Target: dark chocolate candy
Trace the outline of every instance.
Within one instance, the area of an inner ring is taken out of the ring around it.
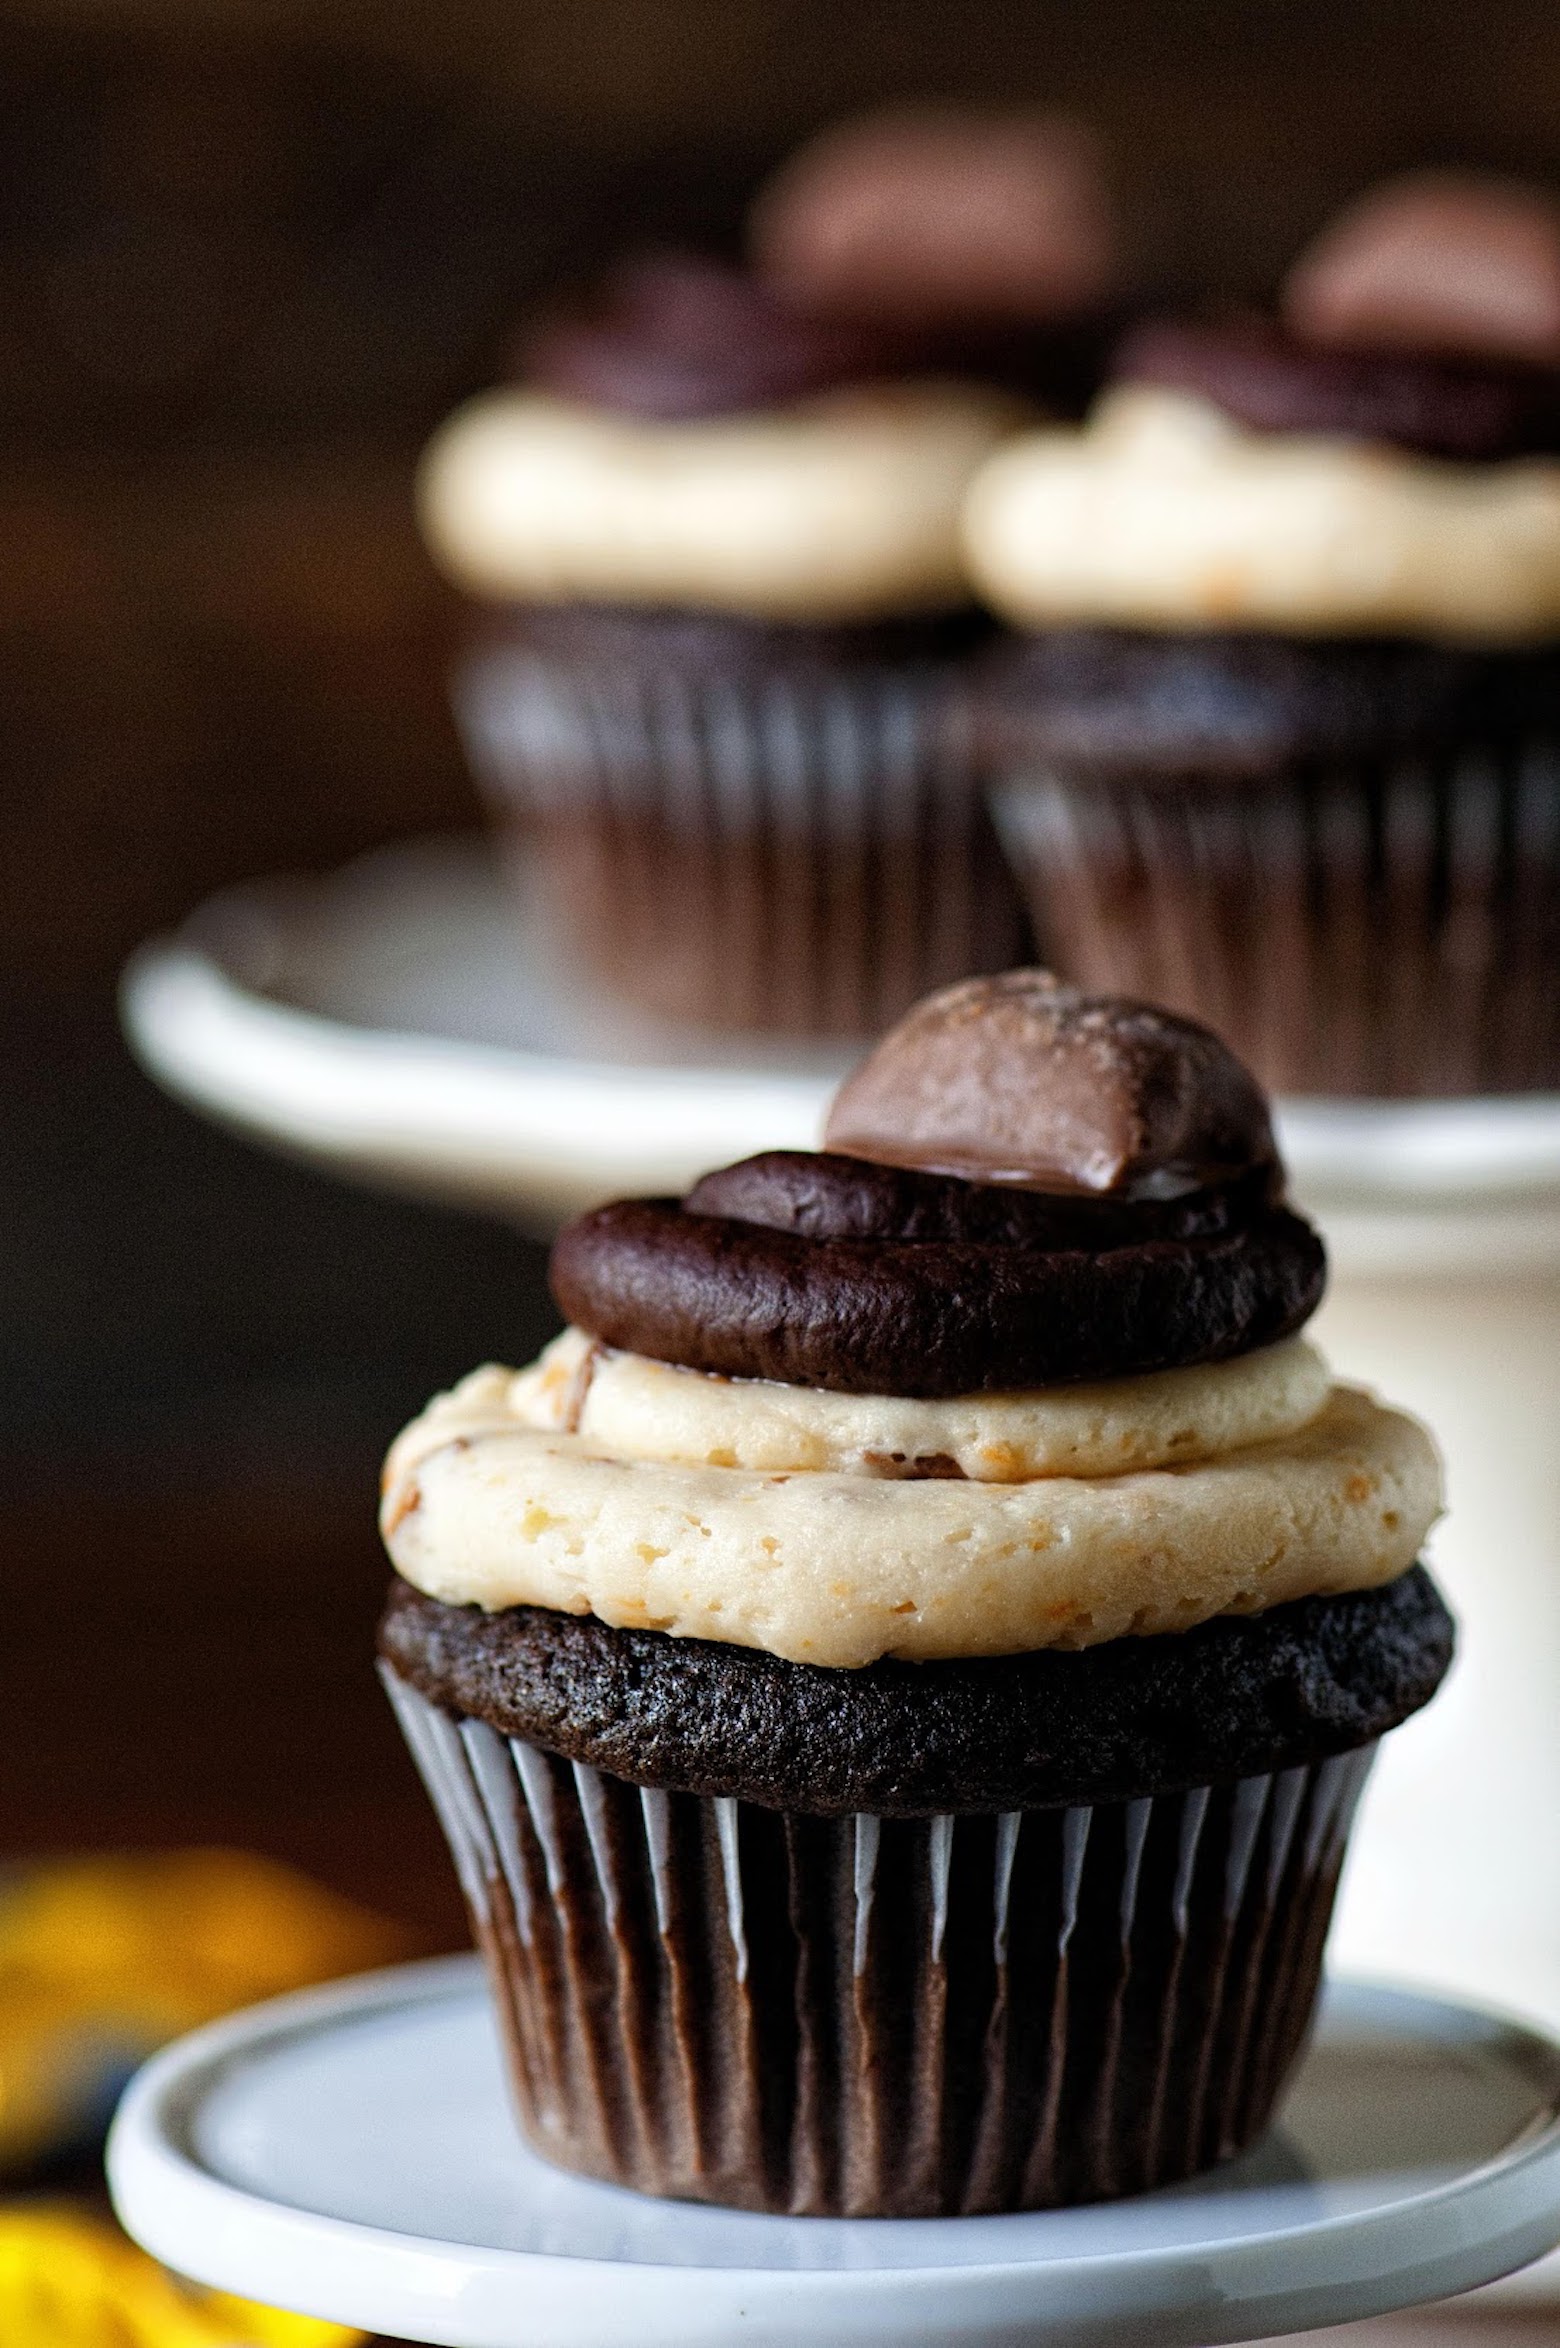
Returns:
[[[852,1671],[786,1662],[758,1650],[605,1625],[594,1619],[521,1606],[496,1613],[444,1604],[396,1582],[380,1630],[380,1649],[395,1671],[437,1705],[629,1782],[820,1816],[859,1811],[886,1816],[1007,1812],[1127,1800],[1299,1766],[1370,1743],[1429,1700],[1451,1661],[1454,1626],[1428,1574],[1419,1566],[1377,1590],[1302,1600],[1254,1617],[1222,1617],[1180,1634],[1118,1639],[1088,1650],[921,1664],[886,1660]]]
[[[1276,1150],[1265,1099],[1252,1077],[1212,1030],[1160,1008],[1116,996],[1090,996],[1041,969],[1017,969],[961,982],[914,1006],[839,1089],[826,1123],[827,1146],[860,1157],[959,1175],[977,1183],[1028,1184],[1043,1190],[1153,1197],[1191,1189],[1276,1163]]]
[[[619,412],[667,420],[691,420],[776,406],[842,385],[897,373],[902,355],[900,338],[858,322],[814,317],[743,271],[697,254],[654,253],[626,262],[611,274],[596,301],[539,321],[520,336],[515,353],[518,370],[536,388]]]
[[[1218,321],[1168,320],[1145,323],[1127,334],[1112,365],[1113,380],[1152,385],[1205,399],[1247,428],[1262,433],[1335,436],[1389,443],[1418,453],[1464,462],[1486,462],[1560,451],[1560,370],[1508,361],[1386,350],[1367,351],[1298,341],[1266,318],[1242,317]]]
[[[1282,1204],[1282,1178],[1264,1096],[1212,1031],[1146,1004],[1080,993],[1040,970],[1020,969],[955,985],[913,1007],[841,1089],[829,1118],[830,1151],[768,1154],[702,1178],[685,1200],[622,1200],[576,1219],[554,1243],[551,1284],[564,1315],[606,1344],[706,1371],[853,1392],[938,1396],[1124,1376],[1227,1358],[1291,1334],[1316,1309],[1326,1272],[1318,1236]]]
[[[1227,1358],[1293,1333],[1317,1307],[1325,1280],[1325,1253],[1313,1228],[1283,1207],[1261,1206],[1239,1227],[1209,1236],[1054,1249],[944,1241],[812,1239],[723,1217],[688,1213],[676,1200],[629,1200],[595,1210],[566,1227],[552,1250],[552,1289],[566,1317],[610,1345],[728,1376],[765,1378],[839,1391],[930,1397],[1127,1375]]]

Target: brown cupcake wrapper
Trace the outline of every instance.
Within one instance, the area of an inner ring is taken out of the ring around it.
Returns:
[[[498,816],[539,868],[546,897],[570,950],[613,990],[668,1017],[717,1027],[842,1037],[875,1032],[930,988],[1022,958],[1026,920],[975,780],[968,717],[943,668],[846,667],[721,673],[584,664],[502,645],[472,658],[456,679],[456,710],[474,770]]]
[[[1056,766],[1016,770],[992,787],[992,809],[1049,961],[1088,990],[1124,992],[1161,1002],[1214,1026],[1272,1091],[1388,1097],[1560,1088],[1560,741],[1540,740],[1240,778],[1070,773]]]
[[[1064,2205],[1141,2191],[1194,2175],[1260,2135],[1307,2034],[1346,1837],[1375,1746],[1229,1785],[1053,1811],[904,1819],[786,1815],[738,1800],[644,1790],[442,1711],[381,1665],[386,1687],[449,1840],[502,2019],[520,2123],[535,2150],[563,2167],[656,2194],[804,2215],[945,2215]]]

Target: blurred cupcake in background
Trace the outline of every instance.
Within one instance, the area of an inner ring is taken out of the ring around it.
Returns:
[[[1027,434],[990,461],[969,499],[966,546],[977,585],[1018,633],[991,659],[981,716],[995,810],[1049,958],[1074,981],[1158,997],[1221,1028],[1268,1085],[1291,1092],[1395,1096],[1556,1088],[1560,1072],[1560,207],[1542,193],[1469,175],[1419,174],[1372,191],[1324,232],[1289,274],[1278,318],[1144,324],[1126,338],[1085,429]]]
[[[457,712],[477,774],[574,959],[626,1000],[694,1026],[830,1037],[874,1031],[930,985],[1009,962],[1025,938],[1024,916],[978,791],[957,677],[984,628],[965,581],[957,520],[969,478],[1026,413],[1005,391],[918,373],[903,333],[812,315],[747,273],[700,258],[658,255],[619,267],[594,303],[541,320],[522,343],[522,382],[478,398],[443,427],[425,457],[419,493],[426,537],[443,567],[486,611],[456,676]]]

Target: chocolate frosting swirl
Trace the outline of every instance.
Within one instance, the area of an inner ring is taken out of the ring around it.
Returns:
[[[1292,1335],[1317,1307],[1326,1271],[1318,1235],[1282,1203],[1283,1178],[1261,1089],[1217,1037],[1199,1024],[1126,998],[1088,997],[1040,969],[1021,969],[959,983],[915,1005],[844,1085],[834,1103],[824,1152],[769,1152],[706,1176],[682,1199],[623,1200],[581,1217],[560,1235],[552,1256],[552,1289],[568,1319],[607,1345],[709,1372],[856,1393],[932,1398],[1127,1376],[1223,1360]]]
[[[702,1177],[682,1202],[688,1215],[722,1217],[811,1240],[938,1242],[1046,1252],[1077,1251],[1092,1253],[1154,1241],[1181,1241],[1227,1235],[1275,1198],[1279,1185],[1274,1165],[1265,1161],[1233,1181],[1156,1199],[989,1183],[827,1151],[768,1151]]]
[[[1164,320],[1145,323],[1125,336],[1110,370],[1114,382],[1150,385],[1203,398],[1249,429],[1258,433],[1337,436],[1383,442],[1428,456],[1473,463],[1560,453],[1560,370],[1509,360],[1391,349],[1369,350],[1301,341],[1262,317],[1216,320]]]
[[[625,262],[609,275],[597,298],[537,321],[517,339],[514,356],[518,372],[536,388],[610,410],[669,421],[707,418],[779,406],[819,392],[902,372],[903,338],[865,323],[815,317],[741,270],[695,254],[653,253]]]
[[[844,1392],[933,1397],[1121,1376],[1222,1359],[1289,1336],[1315,1311],[1325,1279],[1325,1253],[1312,1227],[1274,1200],[1271,1170],[1167,1201],[1064,1197],[894,1169],[830,1154],[771,1153],[705,1179],[686,1200],[622,1200],[581,1217],[561,1234],[552,1254],[552,1289],[565,1315],[605,1343],[726,1376],[772,1379]]]

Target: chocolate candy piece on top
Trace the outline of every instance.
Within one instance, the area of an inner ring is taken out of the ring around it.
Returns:
[[[1460,172],[1413,172],[1391,179],[1368,191],[1329,223],[1293,265],[1283,290],[1282,307],[1289,326],[1304,338],[1339,346],[1449,352],[1560,364],[1560,203],[1546,191],[1496,177]]]
[[[1243,1066],[1209,1029],[1160,1009],[1119,998],[1089,998],[1044,970],[1024,969],[960,983],[924,1001],[892,1030],[837,1094],[826,1128],[827,1149],[891,1164],[919,1167],[981,1183],[1012,1183],[1055,1192],[1168,1197],[1274,1163],[1276,1150],[1264,1095]]]
[[[1037,110],[994,111],[924,106],[886,108],[826,129],[781,167],[753,207],[752,238],[758,267],[772,283],[819,310],[924,327],[955,320],[1039,324],[1091,310],[1113,296],[1120,268],[1116,222],[1098,141],[1083,123]]]

